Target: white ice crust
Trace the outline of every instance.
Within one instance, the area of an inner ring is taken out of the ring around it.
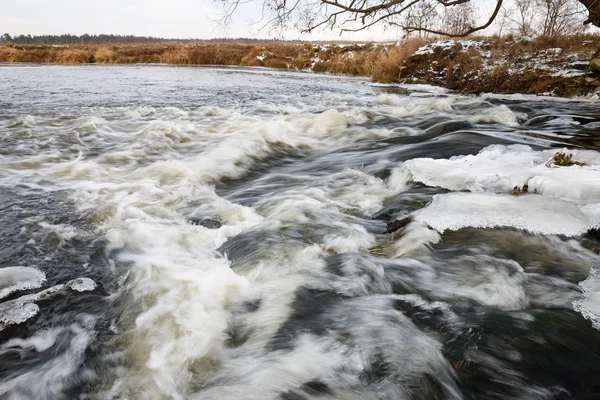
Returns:
[[[558,149],[536,151],[526,145],[493,145],[484,149],[476,155],[459,156],[448,159],[419,158],[407,161],[403,166],[409,170],[414,181],[459,192],[436,195],[428,206],[414,213],[415,220],[441,233],[447,230],[456,230],[468,227],[484,228],[509,227],[537,234],[552,235],[577,236],[600,227],[600,153],[594,151]],[[600,330],[600,276],[593,270],[589,278],[581,283],[583,295],[580,301],[574,301],[574,309],[590,320],[596,328]],[[572,159],[585,165],[557,166],[551,161],[557,151],[573,155]]]
[[[435,196],[431,204],[415,214],[415,219],[428,225],[441,233],[447,230],[456,230],[467,227],[485,228],[504,227],[511,227],[538,234],[575,236],[580,235],[593,228],[600,226],[600,210],[598,206],[587,205],[583,206],[567,201],[535,195],[514,196],[489,193],[450,193]]]
[[[546,163],[560,149],[540,151],[535,151],[525,145],[514,145],[510,146],[494,145],[486,148],[476,155],[460,156],[444,159],[419,158],[408,161],[404,164],[411,172],[414,180],[430,186],[439,186],[453,191],[465,190],[476,192],[494,192],[509,193],[515,187],[522,188],[528,184],[528,192],[583,203],[591,203],[600,201],[600,153],[593,151],[581,150],[575,151],[561,150],[566,153],[573,154],[573,160],[588,163],[583,166],[577,166],[549,168]]]
[[[41,271],[32,267],[15,266],[13,267],[0,268],[0,300],[17,291],[39,288],[45,280],[45,274]]]

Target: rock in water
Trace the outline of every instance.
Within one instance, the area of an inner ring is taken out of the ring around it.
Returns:
[[[589,67],[589,68],[592,72],[599,73],[600,73],[600,56],[599,58],[595,58],[591,60]]]

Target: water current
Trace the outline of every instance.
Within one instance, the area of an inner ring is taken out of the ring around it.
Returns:
[[[148,66],[4,66],[0,66],[0,399],[257,399],[600,399],[600,339],[600,231],[600,102],[524,96],[457,96],[426,86],[375,86],[364,79],[255,69]],[[586,165],[561,167],[548,161],[560,150]],[[386,234],[387,223],[403,219],[402,228]]]

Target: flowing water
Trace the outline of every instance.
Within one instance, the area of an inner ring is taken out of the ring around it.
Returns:
[[[377,86],[360,79],[254,69],[187,68],[156,66],[77,67],[0,65],[0,399],[600,399],[600,279],[597,274],[600,246],[600,102],[591,100],[565,100],[517,96],[462,97],[423,86]],[[565,146],[583,166],[560,167],[546,162]],[[386,233],[386,223],[408,217],[397,232]]]

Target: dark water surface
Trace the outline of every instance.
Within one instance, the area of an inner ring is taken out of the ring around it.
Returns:
[[[361,79],[254,69],[147,66],[19,66],[0,66],[0,399],[600,399],[600,338],[600,281],[597,277],[600,243],[600,103],[596,100],[566,100],[518,96],[458,97],[430,87],[375,86]],[[565,146],[587,165],[553,168],[545,162]],[[384,234],[387,222],[408,217],[410,222],[397,232]]]

